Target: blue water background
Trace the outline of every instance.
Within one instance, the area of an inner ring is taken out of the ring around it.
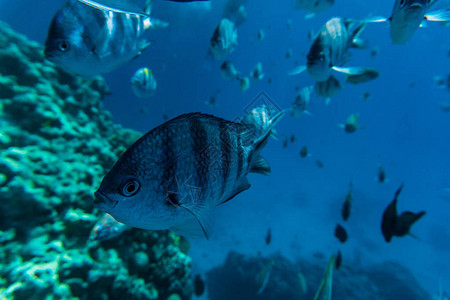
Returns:
[[[440,110],[440,102],[450,101],[450,92],[434,87],[433,76],[447,76],[450,71],[450,28],[432,23],[419,30],[406,45],[391,45],[387,24],[369,24],[363,35],[370,43],[370,48],[379,47],[379,54],[373,59],[368,51],[352,49],[353,59],[346,65],[373,67],[381,72],[380,79],[356,86],[348,85],[326,106],[321,99],[314,98],[310,110],[312,115],[296,119],[286,116],[277,128],[281,136],[279,141],[271,140],[262,153],[273,167],[270,178],[255,174],[248,175],[252,188],[216,210],[214,235],[210,240],[191,240],[194,272],[202,272],[222,262],[227,252],[232,249],[253,254],[260,252],[265,255],[278,251],[291,258],[310,257],[317,251],[328,255],[340,247],[344,256],[344,262],[364,265],[387,260],[398,261],[410,268],[426,289],[435,293],[440,277],[446,289],[450,291],[450,195],[441,190],[450,186],[450,134],[450,115]],[[290,2],[247,0],[248,21],[238,27],[238,48],[229,58],[245,74],[260,60],[266,77],[260,82],[252,82],[250,89],[244,93],[239,91],[237,82],[223,81],[219,71],[220,63],[207,57],[210,36],[221,17],[224,1],[213,0],[212,9],[206,9],[204,5],[157,2],[152,15],[171,23],[170,27],[149,32],[148,37],[152,44],[140,57],[105,76],[113,94],[105,98],[105,108],[110,110],[116,123],[145,132],[162,123],[164,113],[171,118],[186,112],[201,111],[232,120],[243,114],[245,107],[263,90],[281,107],[288,108],[294,100],[296,86],[301,87],[314,83],[307,73],[289,78],[286,73],[295,67],[295,62],[303,64],[310,45],[307,36],[309,29],[317,31],[324,22],[334,16],[361,18],[371,15],[390,16],[393,1],[371,1],[337,0],[333,8],[309,20],[304,20],[305,12],[293,9]],[[0,0],[0,18],[31,39],[44,43],[50,19],[64,1]],[[412,232],[418,238],[404,237],[385,244],[380,231],[381,215],[401,183],[405,184],[398,203],[399,210],[427,210],[427,215],[413,227]],[[136,69],[143,66],[151,68],[158,79],[158,90],[152,99],[139,99],[134,96],[128,82]],[[353,214],[346,225],[350,240],[343,246],[332,236],[336,222],[340,222],[340,208],[352,180],[354,188]],[[362,128],[354,134],[347,134],[338,127],[352,113],[359,113]],[[379,163],[385,167],[389,182],[381,184],[375,180]],[[307,145],[313,156],[303,159],[297,154],[303,145]],[[265,233],[270,226],[273,237],[271,246],[264,245]],[[295,142],[283,148],[282,139],[295,134]],[[211,95],[216,95],[218,105],[211,107],[205,103]],[[259,42],[256,33],[262,28],[267,36]],[[368,90],[372,96],[366,102],[362,100],[362,94]],[[317,158],[323,162],[325,168],[321,169],[313,163]],[[292,48],[292,58],[286,59],[285,52]],[[292,20],[292,29],[288,30],[287,19]],[[148,113],[140,113],[143,107]],[[343,82],[344,77],[336,75]]]

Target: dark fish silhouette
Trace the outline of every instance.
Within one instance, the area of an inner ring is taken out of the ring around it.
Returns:
[[[200,275],[201,274],[197,274],[195,277],[194,282],[194,292],[197,297],[198,297],[202,296],[205,290],[205,284],[203,280]]]
[[[271,234],[271,230],[269,227],[268,229],[265,240],[266,245],[269,245],[271,242],[271,237],[272,239]]]
[[[342,207],[341,212],[343,220],[346,221],[350,217],[351,211],[351,206],[353,199],[352,183],[350,183],[350,187],[347,195]]]
[[[335,236],[341,243],[345,243],[347,241],[348,237],[348,235],[344,227],[339,224],[337,224],[335,230]]]
[[[338,252],[336,256],[335,265],[335,269],[338,270],[342,264],[342,254],[340,250],[338,250]]]
[[[397,213],[397,199],[404,185],[401,185],[396,192],[394,198],[385,210],[383,214],[381,227],[382,233],[386,241],[386,242],[390,242],[393,236],[401,237],[410,234],[410,229],[412,225],[424,215],[425,215],[425,210],[418,213],[414,213],[406,211],[399,215]]]

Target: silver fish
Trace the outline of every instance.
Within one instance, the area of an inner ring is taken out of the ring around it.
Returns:
[[[55,14],[49,29],[44,52],[47,59],[57,64],[68,71],[87,76],[92,76],[109,72],[141,54],[143,50],[149,46],[149,42],[143,38],[143,34],[147,29],[157,26],[150,18],[134,15],[117,13],[95,9],[74,0],[68,2]]]
[[[365,42],[358,37],[365,28],[366,22],[340,18],[332,18],[323,25],[314,39],[313,43],[307,55],[307,66],[301,66],[290,72],[290,75],[297,75],[305,70],[317,81],[324,81],[328,80],[333,70],[346,74],[361,74],[365,69],[357,67],[345,68],[340,67],[350,60],[351,56],[348,50],[351,48],[365,48]]]
[[[434,0],[396,0],[394,4],[392,15],[389,19],[390,21],[390,34],[393,44],[403,44],[410,40],[423,21],[450,21],[450,10],[440,10],[432,12],[427,12],[432,5],[438,1]]]
[[[310,114],[310,113],[307,109],[310,103],[311,94],[313,90],[313,86],[309,86],[305,87],[297,93],[295,100],[292,106],[292,111],[291,113],[293,117],[297,117],[297,118],[304,114]]]
[[[234,51],[237,45],[237,30],[235,24],[227,18],[223,18],[220,22],[215,29],[213,34],[210,40],[210,52],[213,54],[214,58],[219,60],[223,59]]]
[[[342,90],[342,86],[338,79],[335,76],[331,75],[328,80],[321,82],[316,82],[314,86],[314,90],[317,96],[325,99],[325,103],[328,104],[331,98],[335,95]]]
[[[225,5],[223,13],[223,17],[224,17],[232,21],[238,26],[245,22],[246,21],[248,17],[246,9],[244,5],[246,1],[247,0],[228,0]]]
[[[267,162],[259,153],[267,142],[272,128],[283,116],[284,112],[280,112],[272,120],[271,125],[266,133],[257,139],[252,139],[254,129],[242,124],[228,121],[209,115],[198,113],[184,114],[157,127],[146,134],[133,144],[120,158],[104,178],[99,188],[95,193],[94,207],[110,214],[118,221],[133,227],[151,230],[162,230],[169,229],[184,235],[197,236],[203,233],[208,239],[210,232],[211,210],[216,206],[229,200],[250,187],[246,176],[250,172],[270,175],[270,167]]]
[[[130,83],[133,91],[136,96],[142,98],[147,98],[154,95],[155,91],[157,87],[157,82],[152,70],[145,67],[138,69],[132,77]]]
[[[252,109],[248,112],[240,119],[239,123],[255,127],[254,134],[254,139],[255,139],[267,132],[271,126],[272,120],[276,115],[279,111],[274,107],[270,107],[266,105],[262,105]],[[271,137],[277,138],[276,129],[271,129]]]
[[[258,62],[250,73],[250,76],[253,80],[258,81],[263,79],[265,74],[263,72],[262,68],[262,63],[260,62]]]
[[[222,64],[220,68],[221,70],[221,74],[224,79],[227,80],[239,79],[240,73],[236,68],[233,63],[229,60],[225,60]]]
[[[322,12],[328,9],[334,4],[334,0],[295,0],[294,3],[294,7],[296,8],[305,10],[312,13],[317,13]]]

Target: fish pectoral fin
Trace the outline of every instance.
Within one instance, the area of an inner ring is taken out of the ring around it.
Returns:
[[[193,217],[170,228],[174,232],[178,234],[182,235],[186,237],[199,238],[203,236],[208,240],[211,235],[212,225],[213,221],[212,214],[212,209],[206,206],[193,209],[183,205],[178,206],[190,213]]]
[[[230,200],[240,193],[250,188],[251,185],[249,184],[248,180],[244,175],[236,185],[235,189],[232,191],[231,196],[230,196],[220,203],[219,205],[224,203]]]
[[[367,68],[361,67],[341,67],[333,66],[332,69],[338,72],[349,75],[361,75],[365,73],[366,69]]]
[[[265,158],[260,155],[259,155],[257,156],[256,156],[250,169],[250,172],[256,173],[268,176],[271,174],[271,168],[269,164]]]
[[[373,17],[368,17],[362,20],[362,22],[367,23],[380,23],[390,21],[390,18],[388,18],[381,16],[371,16]]]
[[[308,68],[304,65],[300,65],[302,66],[299,66],[292,70],[288,72],[288,75],[293,76],[293,75],[297,75],[302,73]]]
[[[450,21],[450,9],[440,9],[438,10],[426,13],[425,15],[425,19],[429,21],[434,21],[445,22]]]

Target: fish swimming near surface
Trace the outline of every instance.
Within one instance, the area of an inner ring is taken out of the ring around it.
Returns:
[[[358,21],[350,19],[338,18],[332,18],[323,25],[318,33],[315,37],[311,47],[307,55],[307,62],[306,66],[299,66],[288,74],[293,75],[299,74],[306,70],[314,80],[321,82],[329,79],[333,70],[346,74],[362,74],[366,68],[358,67],[351,67],[343,68],[342,66],[352,58],[349,52],[349,48],[365,48],[366,44],[363,40],[359,38],[366,25],[366,21]]]
[[[85,4],[101,10],[111,11],[121,13],[134,14],[144,16],[149,16],[147,12],[142,8],[144,7],[143,3],[147,2],[149,0],[77,0]],[[205,1],[210,1],[208,0],[168,0],[166,1],[179,2],[184,2]]]
[[[44,51],[46,58],[68,71],[86,76],[92,76],[109,72],[123,64],[140,55],[150,44],[143,36],[144,32],[151,28],[167,26],[167,23],[146,17],[135,15],[117,13],[95,9],[75,0],[70,0],[55,15],[49,28]]]
[[[210,51],[213,55],[215,59],[219,60],[223,59],[233,52],[237,45],[237,30],[235,24],[227,18],[223,18],[216,27],[210,40]]]
[[[112,239],[120,235],[125,231],[132,228],[117,221],[110,215],[106,213],[97,222],[91,231],[89,239],[96,241],[104,241]]]
[[[228,0],[225,5],[223,13],[223,17],[224,17],[231,20],[232,21],[238,26],[242,24],[246,21],[248,17],[246,9],[244,3],[245,5],[246,0]]]
[[[401,237],[407,235],[407,234],[411,235],[410,230],[411,226],[416,222],[422,217],[424,216],[426,212],[422,211],[418,213],[414,213],[407,211],[403,212],[402,214],[398,215],[397,210],[397,205],[398,197],[401,191],[402,191],[403,185],[401,185],[396,192],[393,200],[388,206],[383,213],[382,219],[381,230],[386,242],[390,242],[393,236]]]
[[[210,115],[199,113],[184,114],[170,120],[150,131],[134,143],[119,159],[103,179],[95,195],[94,207],[110,214],[118,221],[133,227],[150,230],[170,230],[186,236],[204,236],[208,239],[211,233],[212,208],[230,200],[240,193],[250,188],[247,176],[248,172],[270,175],[270,165],[259,153],[267,142],[272,129],[286,112],[281,111],[272,118],[266,132],[256,139],[254,135],[254,127],[226,120]]]
[[[335,267],[335,261],[336,259],[334,253],[330,258],[327,265],[323,278],[319,287],[315,295],[314,300],[331,300],[332,290],[333,275],[333,271]]]
[[[432,5],[438,2],[438,0],[395,0],[391,17],[387,18],[379,17],[373,17],[371,22],[381,22],[390,21],[390,34],[393,44],[404,44],[409,41],[424,21],[435,21],[446,22],[450,21],[450,8],[435,10],[437,11],[429,11]]]
[[[146,98],[151,97],[155,93],[157,86],[157,82],[152,70],[145,67],[137,70],[131,79],[130,83],[133,91],[136,96],[140,98]]]

